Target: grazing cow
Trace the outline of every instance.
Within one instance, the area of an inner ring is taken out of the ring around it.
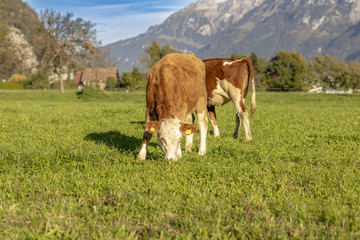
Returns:
[[[206,152],[207,116],[206,117],[207,97],[205,82],[205,67],[203,62],[193,54],[169,54],[160,60],[149,72],[146,93],[146,100],[147,104],[145,117],[146,121],[141,150],[138,155],[139,159],[144,160],[146,156],[147,147],[153,133],[157,133],[158,142],[165,156],[166,160],[178,160],[181,156],[181,150],[180,143],[183,133],[186,137],[185,150],[191,151],[193,143],[193,133],[197,131],[197,127],[193,125],[192,113],[196,110],[200,134],[200,139],[199,154],[203,156]]]
[[[209,117],[214,129],[214,136],[216,137],[221,136],[216,121],[215,106],[221,106],[230,101],[232,101],[236,109],[236,127],[232,138],[238,138],[238,133],[241,122],[244,123],[245,134],[246,140],[250,141],[252,138],[250,128],[249,118],[247,109],[245,105],[245,100],[250,82],[251,79],[252,83],[252,87],[253,91],[252,95],[251,110],[252,115],[254,114],[256,106],[255,99],[255,88],[253,72],[253,65],[249,59],[223,58],[218,58],[214,59],[210,59],[204,60],[206,71],[206,85],[208,97],[208,111]]]

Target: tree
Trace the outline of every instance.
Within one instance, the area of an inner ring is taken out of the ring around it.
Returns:
[[[299,53],[293,52],[280,51],[270,62],[265,74],[265,79],[269,89],[275,89],[283,91],[294,91],[305,90],[309,84],[309,80],[310,72],[306,61]]]
[[[349,61],[348,64],[348,68],[351,76],[347,84],[348,87],[354,89],[360,89],[360,62],[356,61]]]
[[[251,61],[253,65],[254,69],[254,74],[255,82],[258,87],[264,85],[266,85],[261,81],[263,78],[268,65],[267,62],[268,62],[266,58],[259,58],[255,52],[251,52],[249,58]]]
[[[336,88],[335,77],[336,68],[337,69],[339,69],[339,59],[331,56],[318,56],[311,60],[309,62],[309,68],[316,74],[317,78],[317,84],[319,84],[323,87],[328,88]]]
[[[49,88],[48,73],[44,71],[37,71],[35,74],[31,75],[30,84],[31,84],[31,88],[36,89],[44,89]]]
[[[251,53],[249,57],[254,67],[255,72],[261,74],[265,73],[265,72],[267,68],[267,59],[265,58],[259,58],[255,52],[251,52]]]
[[[316,74],[318,82],[321,86],[325,88],[340,89],[358,89],[360,86],[360,63],[356,61],[349,61],[339,60],[338,58],[330,56],[318,56],[309,61],[309,66],[312,71]]]
[[[106,57],[109,52],[101,52],[99,48],[101,42],[96,40],[96,30],[92,29],[96,26],[89,21],[86,21],[81,18],[77,18],[73,20],[73,13],[67,13],[63,16],[59,13],[52,10],[46,10],[40,14],[40,25],[38,28],[38,32],[39,44],[36,49],[40,64],[41,70],[48,71],[51,73],[56,74],[60,82],[60,92],[64,93],[64,85],[62,77],[62,74],[72,72],[80,68],[102,66],[106,64]]]
[[[108,77],[106,80],[106,88],[110,89],[114,89],[116,87],[117,83],[117,81],[115,77]]]
[[[173,53],[179,53],[181,52],[177,50],[172,48],[168,45],[165,45],[162,49],[160,46],[156,41],[153,41],[151,46],[145,50],[147,52],[147,56],[139,59],[142,64],[144,69],[148,70],[149,69],[154,65],[162,58],[168,54]]]
[[[333,81],[331,83],[331,87],[335,89],[359,89],[360,85],[360,63],[356,61],[349,61],[341,60],[336,62],[335,66],[332,71],[332,77]]]
[[[122,85],[125,86],[129,87],[133,89],[136,89],[145,87],[146,83],[146,78],[144,78],[144,75],[140,72],[138,67],[134,67],[132,72],[124,72],[122,75]]]

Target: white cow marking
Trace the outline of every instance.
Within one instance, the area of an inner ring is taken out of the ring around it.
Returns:
[[[239,59],[229,62],[225,62],[224,61],[223,66],[230,65],[231,65],[236,62],[240,62],[244,60],[244,58],[240,59]]]
[[[182,137],[182,135],[180,131],[181,121],[178,119],[166,119],[162,121],[161,120],[159,131],[158,129],[157,135],[159,144],[164,154],[165,159],[169,160],[171,159],[175,161],[179,159],[181,156],[180,142]]]
[[[229,102],[232,95],[232,97],[236,97],[236,101],[240,101],[241,93],[239,88],[237,88],[232,84],[226,80],[220,80],[219,78],[215,78],[217,79],[217,84],[216,88],[212,91],[213,97],[209,99],[208,100],[208,104],[217,106],[221,106]]]

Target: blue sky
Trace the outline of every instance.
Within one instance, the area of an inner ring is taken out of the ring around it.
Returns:
[[[163,21],[173,13],[187,6],[197,0],[109,0],[22,0],[26,2],[39,14],[41,10],[52,9],[63,14],[70,12],[74,14],[74,18],[79,17],[96,24],[97,38],[102,41],[103,45],[119,40],[121,40],[136,36],[145,32],[151,26],[162,23]]]

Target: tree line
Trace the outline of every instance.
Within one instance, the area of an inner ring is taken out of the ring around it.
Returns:
[[[330,56],[318,56],[311,60],[307,61],[297,52],[280,51],[274,57],[270,59],[259,57],[254,51],[250,55],[238,54],[232,54],[229,58],[248,58],[252,61],[254,68],[254,74],[257,87],[269,91],[308,91],[311,89],[320,89],[324,90],[328,89],[343,90],[351,89],[356,90],[360,90],[360,62],[356,61],[346,61]],[[151,46],[146,49],[147,56],[140,59],[144,69],[148,70],[158,61],[164,56],[170,53],[180,52],[166,45],[162,49],[157,42],[153,41]],[[135,88],[144,87],[146,83],[145,75],[139,73],[139,68],[135,67],[132,72],[127,72],[123,74],[123,84]]]
[[[281,51],[276,54],[276,56],[269,60],[262,58],[258,58],[255,53],[251,53],[249,57],[253,63],[256,74],[256,79],[257,85],[271,91],[308,91],[316,88],[325,90],[328,89],[342,90],[355,89],[360,90],[360,63],[356,61],[346,61],[330,56],[318,56],[311,60],[307,61],[302,57],[300,53],[294,52]]]

